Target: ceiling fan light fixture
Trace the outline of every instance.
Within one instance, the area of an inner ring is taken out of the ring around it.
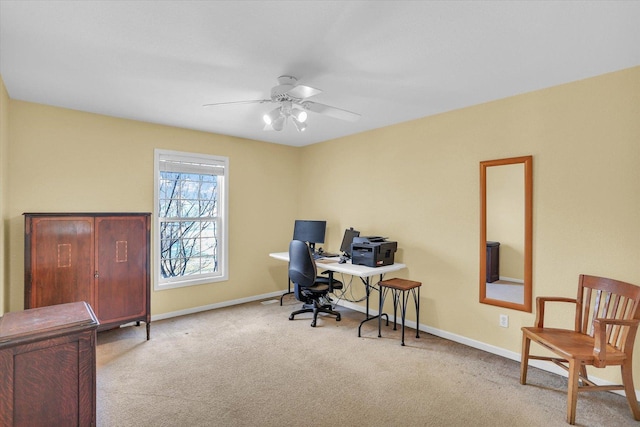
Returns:
[[[292,117],[296,119],[298,121],[302,123],[304,123],[308,117],[307,112],[298,108],[294,108],[291,113]]]
[[[283,115],[279,115],[276,119],[272,121],[271,125],[275,131],[281,131],[284,127],[285,122],[285,118]]]
[[[299,120],[294,116],[292,116],[292,120],[298,132],[303,132],[305,131],[307,127],[307,123],[305,123]]]
[[[273,124],[277,119],[281,117],[281,108],[276,108],[269,113],[264,115],[263,118],[264,122],[269,125],[269,124]]]

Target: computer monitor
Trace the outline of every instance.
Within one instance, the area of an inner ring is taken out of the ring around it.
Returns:
[[[351,249],[353,238],[359,236],[360,232],[351,227],[348,229],[346,229],[343,238],[340,249],[341,252],[350,258],[352,256]]]
[[[315,252],[315,243],[324,243],[326,228],[326,221],[312,220],[295,220],[293,239],[296,240],[300,240],[308,243],[312,251]]]

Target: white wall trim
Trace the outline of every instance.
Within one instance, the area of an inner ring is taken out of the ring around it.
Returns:
[[[161,320],[205,311],[237,305],[250,302],[262,300],[275,297],[279,298],[284,293],[281,291],[271,292],[271,293],[254,296],[212,304],[171,312],[151,316],[151,321]]]
[[[420,324],[419,330],[430,334],[436,336],[512,360],[520,362],[521,354],[472,339],[422,324]],[[233,300],[166,313],[151,316],[152,321],[161,320],[221,308],[232,306],[245,303],[273,298],[279,299],[283,294],[282,290],[269,293]],[[529,366],[566,377],[568,373],[554,364],[537,360],[530,360]],[[360,305],[346,301],[341,300],[336,304],[363,313],[367,309]],[[590,380],[599,385],[611,385],[614,384],[596,377],[590,376]],[[370,315],[375,316],[378,314],[378,310],[370,304],[369,311]],[[405,325],[411,328],[416,328],[416,321],[406,320]],[[611,392],[624,396],[624,391],[616,390]],[[394,321],[393,316],[389,315],[389,321]],[[400,317],[396,321],[401,322]],[[636,390],[636,396],[640,393]]]
[[[430,334],[436,336],[490,353],[519,362],[521,359],[521,354],[462,336],[445,331],[422,324],[420,324],[419,330]],[[529,360],[529,366],[562,376],[566,378],[568,375],[566,371],[552,363],[539,360]],[[360,312],[365,312],[365,307],[345,301],[339,301],[338,305]],[[614,385],[614,383],[589,375],[589,379],[598,385]],[[405,326],[416,329],[416,321],[406,320]],[[378,314],[378,310],[370,307],[370,315],[375,316]],[[611,392],[624,396],[624,391],[618,390],[614,390]],[[393,316],[389,315],[389,322],[394,320]],[[639,393],[636,388],[636,399]],[[397,318],[397,322],[401,322],[401,318]]]

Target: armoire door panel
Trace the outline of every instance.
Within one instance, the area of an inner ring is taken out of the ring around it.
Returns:
[[[94,299],[93,286],[94,274],[93,255],[93,218],[77,218],[41,219],[34,219],[31,232],[34,239],[34,243],[31,248],[31,257],[33,261],[31,297],[29,303],[29,307],[36,307],[80,301],[91,303]]]
[[[102,217],[96,219],[96,255],[97,277],[96,281],[97,309],[99,320],[106,323],[135,315],[142,316],[146,311],[146,300],[147,264],[146,252],[147,232],[145,217]]]

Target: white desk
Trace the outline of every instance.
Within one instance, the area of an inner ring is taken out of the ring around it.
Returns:
[[[395,263],[391,265],[376,267],[371,267],[360,265],[353,265],[350,260],[345,263],[339,263],[339,257],[333,257],[331,258],[322,258],[315,260],[317,268],[330,271],[330,275],[335,272],[349,275],[359,277],[365,286],[366,296],[366,318],[360,324],[358,331],[358,335],[360,338],[362,324],[368,321],[379,317],[383,313],[380,313],[376,316],[369,316],[369,297],[372,290],[379,290],[376,286],[377,282],[372,284],[370,279],[378,274],[381,281],[386,273],[397,271],[406,268],[406,265],[401,263]],[[282,261],[289,262],[289,252],[278,252],[276,253],[270,253],[269,256]],[[289,287],[289,294],[291,292]]]

